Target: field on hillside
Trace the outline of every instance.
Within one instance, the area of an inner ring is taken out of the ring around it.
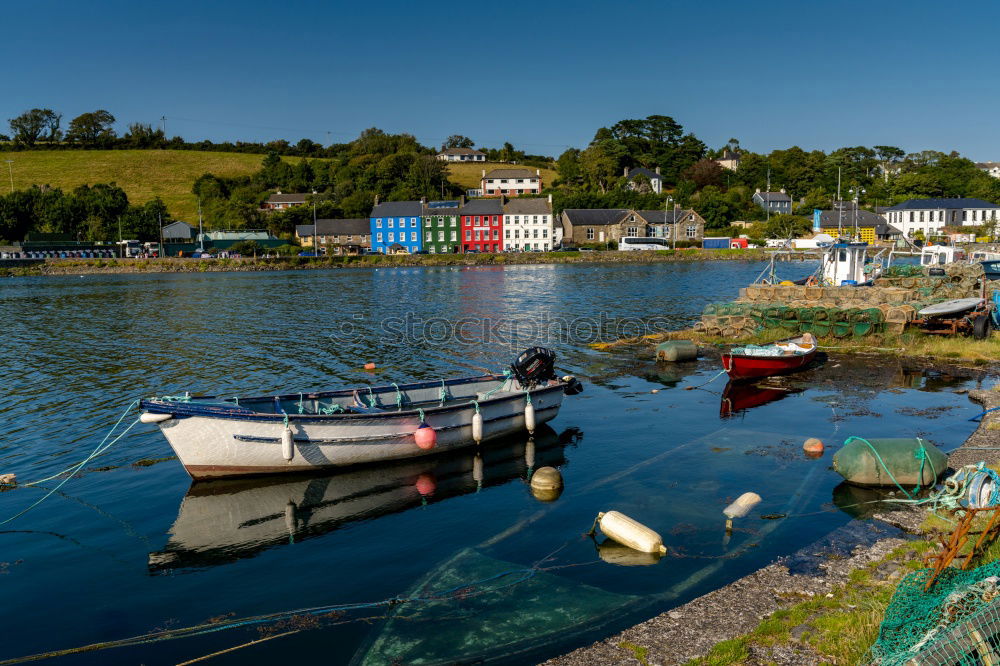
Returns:
[[[478,189],[481,184],[482,170],[484,169],[488,172],[493,169],[525,168],[534,172],[536,167],[490,162],[483,163],[449,163],[448,165],[451,181],[467,189]],[[546,187],[551,185],[557,176],[556,170],[548,169],[541,169],[542,185]]]
[[[222,176],[248,175],[259,169],[264,156],[257,154],[171,150],[71,150],[39,151],[0,152],[0,162],[13,159],[12,170],[15,189],[24,189],[34,185],[47,185],[68,191],[82,184],[115,183],[124,189],[131,203],[142,204],[157,196],[163,199],[173,217],[191,222],[197,220],[197,201],[191,191],[194,181],[206,172]],[[8,191],[9,181],[6,164],[1,163],[0,193]],[[299,159],[285,157],[291,163]]]

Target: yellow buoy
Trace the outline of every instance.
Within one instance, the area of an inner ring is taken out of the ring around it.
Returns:
[[[640,552],[665,554],[666,550],[661,537],[658,533],[625,515],[616,511],[598,513],[597,523],[604,534],[611,539]]]

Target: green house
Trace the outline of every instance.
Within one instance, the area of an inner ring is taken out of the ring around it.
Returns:
[[[424,238],[423,249],[432,254],[449,253],[457,253],[461,251],[459,212],[462,202],[458,201],[432,201],[424,203],[422,212],[423,230]]]

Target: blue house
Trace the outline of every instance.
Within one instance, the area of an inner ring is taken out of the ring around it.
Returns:
[[[373,209],[370,218],[371,240],[372,250],[385,254],[403,251],[413,253],[423,249],[422,226],[423,203],[419,201],[379,202]]]

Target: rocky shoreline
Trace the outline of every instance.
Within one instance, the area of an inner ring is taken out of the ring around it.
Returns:
[[[854,521],[792,555],[714,591],[599,642],[545,662],[545,666],[619,665],[640,666],[683,664],[705,656],[715,645],[749,633],[774,612],[791,606],[805,599],[823,595],[832,596],[835,588],[849,584],[855,571],[871,570],[876,580],[893,582],[903,575],[902,567],[889,559],[889,555],[908,542],[908,533],[915,533],[926,513],[914,506],[904,509],[874,514],[871,521]],[[979,426],[960,447],[949,455],[949,465],[952,469],[1000,454],[1000,412],[984,416]],[[792,640],[788,645],[752,646],[746,663],[791,665],[816,664],[824,660],[810,646]],[[1000,390],[982,390],[969,392],[969,398],[985,410],[1000,406]]]
[[[766,250],[708,250],[696,249],[621,252],[617,251],[429,255],[367,255],[361,256],[245,258],[192,259],[182,258],[142,259],[49,259],[44,262],[25,260],[22,266],[15,260],[5,260],[0,266],[0,277],[42,276],[47,275],[184,273],[301,270],[352,268],[393,267],[564,264],[592,264],[596,263],[637,264],[720,260],[731,261],[761,261],[771,256]],[[804,252],[785,255],[791,260],[814,258]]]

